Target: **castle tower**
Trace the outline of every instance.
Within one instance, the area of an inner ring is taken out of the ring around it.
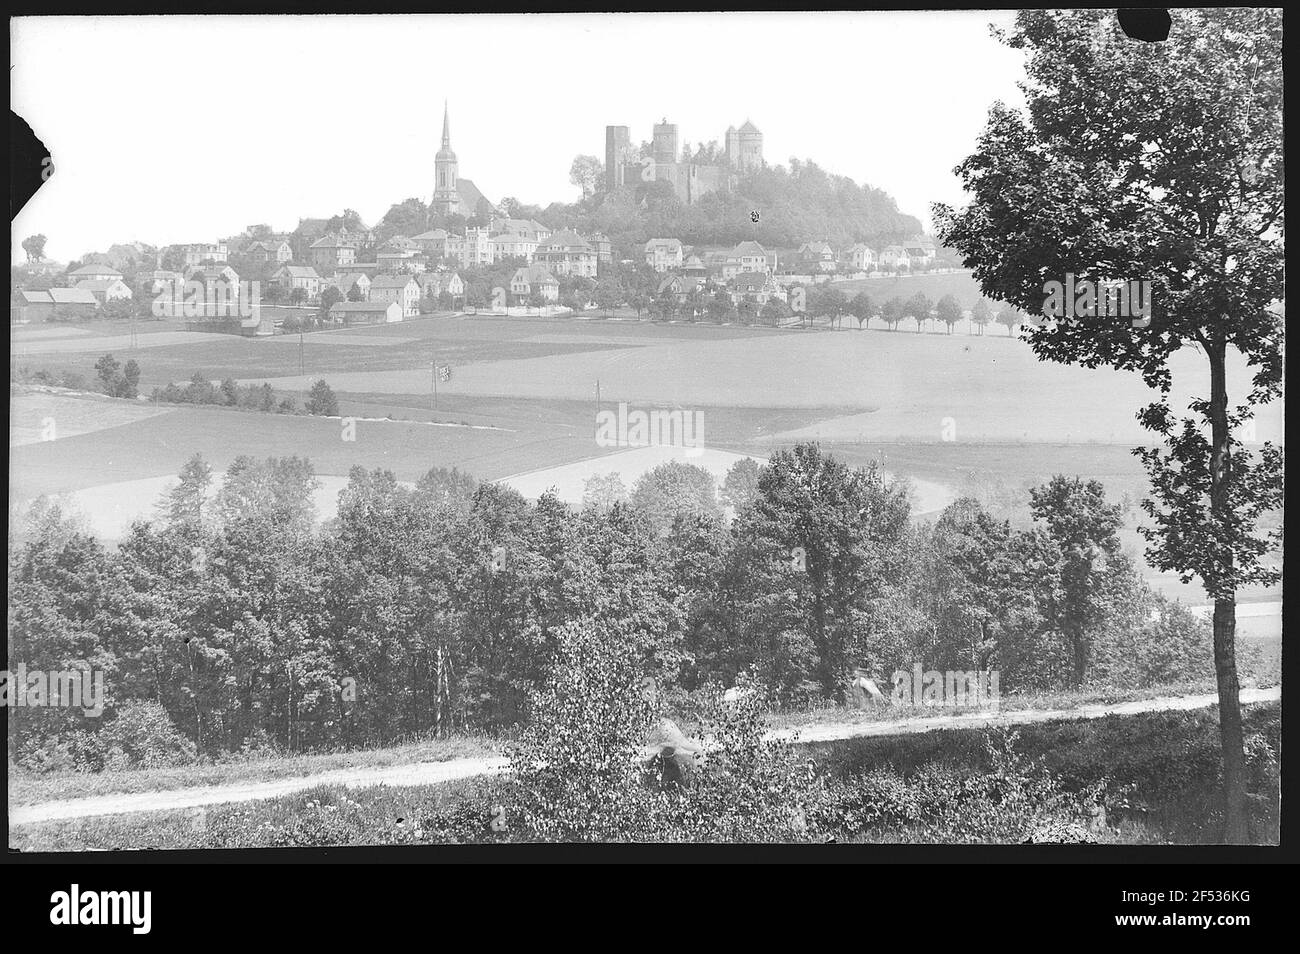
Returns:
[[[606,142],[605,165],[608,192],[613,192],[625,184],[625,168],[630,150],[630,134],[628,126],[606,126]]]
[[[736,132],[738,151],[738,160],[735,164],[742,172],[748,172],[762,167],[764,162],[762,151],[763,137],[761,132],[751,121],[747,120]]]
[[[740,141],[738,132],[734,125],[727,128],[725,135],[725,154],[728,161],[734,168],[739,168],[740,164]]]
[[[435,188],[431,205],[435,213],[443,215],[464,211],[459,208],[460,200],[458,189],[458,168],[456,155],[452,149],[450,141],[448,107],[444,102],[444,118],[441,147],[435,156]]]
[[[666,117],[660,124],[656,124],[653,128],[653,158],[656,165],[665,164],[672,164],[678,162],[678,134],[677,125],[668,123]]]

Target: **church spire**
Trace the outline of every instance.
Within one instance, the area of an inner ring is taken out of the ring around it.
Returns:
[[[441,147],[435,155],[435,188],[432,204],[433,210],[441,215],[459,211],[460,200],[458,190],[458,168],[457,159],[450,142],[449,115],[448,104],[444,100],[444,117]]]
[[[444,162],[455,162],[456,158],[455,154],[451,147],[449,123],[449,113],[446,99],[444,102],[444,116],[441,146],[436,155],[436,160]]]

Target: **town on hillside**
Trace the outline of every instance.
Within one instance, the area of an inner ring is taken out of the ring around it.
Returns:
[[[27,262],[12,269],[11,323],[126,317],[183,319],[193,329],[258,336],[350,325],[396,322],[423,315],[462,311],[553,316],[625,308],[669,320],[727,319],[773,324],[798,321],[802,300],[792,289],[824,283],[952,270],[958,263],[925,234],[897,235],[897,222],[883,224],[887,238],[874,242],[812,239],[780,248],[751,238],[727,244],[687,241],[682,235],[639,235],[624,228],[617,236],[575,223],[574,209],[595,208],[588,222],[598,222],[602,210],[630,202],[642,212],[663,201],[686,207],[740,194],[745,177],[767,172],[761,131],[749,120],[725,130],[725,149],[716,144],[679,148],[678,126],[665,120],[654,125],[652,141],[634,146],[627,126],[607,126],[605,164],[588,155],[575,158],[571,180],[583,189],[583,202],[574,207],[526,208],[513,199],[491,201],[460,169],[452,143],[450,109],[445,107],[429,202],[408,198],[371,228],[351,209],[329,218],[301,218],[290,232],[259,223],[217,240],[159,247],[135,240],[63,264],[44,258],[44,235],[24,241]],[[859,233],[881,230],[860,216]],[[762,223],[763,209],[748,213],[749,225]]]

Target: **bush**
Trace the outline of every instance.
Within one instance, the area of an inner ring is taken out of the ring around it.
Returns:
[[[823,793],[811,770],[795,761],[790,745],[763,741],[764,727],[756,696],[726,707],[715,703],[706,722],[707,753],[684,784],[670,784],[646,771],[644,747],[654,719],[625,637],[615,631],[585,622],[561,630],[558,653],[543,687],[532,695],[530,720],[512,754],[515,769],[510,818],[518,818],[526,837],[562,841],[731,842],[800,840],[807,837],[807,816],[814,813]]]
[[[830,797],[816,821],[819,826],[840,836],[867,834],[874,840],[897,840],[912,843],[1021,843],[1047,827],[1064,823],[1087,823],[1089,807],[1099,802],[1105,782],[1076,793],[1065,792],[1059,779],[1038,761],[1029,759],[1016,748],[1020,734],[1003,730],[989,733],[984,740],[988,769],[973,769],[941,763],[928,763],[906,778],[891,767],[877,768],[858,778],[839,779],[830,785]]]
[[[14,734],[12,741],[18,741],[15,761],[23,769],[35,772],[88,772],[111,771],[135,768],[154,768],[188,764],[196,758],[195,746],[177,728],[161,705],[150,701],[132,701],[117,707],[114,716],[91,728],[86,720],[73,721],[61,710],[52,710],[54,715],[62,717],[60,727],[37,737]]]
[[[151,701],[132,701],[119,707],[114,718],[103,726],[96,734],[105,753],[120,754],[119,761],[123,760],[128,767],[153,768],[187,764],[195,760],[196,753],[194,744],[177,728],[161,705]]]
[[[305,407],[308,414],[323,416],[336,416],[340,413],[336,396],[326,381],[322,380],[318,380],[312,385]]]

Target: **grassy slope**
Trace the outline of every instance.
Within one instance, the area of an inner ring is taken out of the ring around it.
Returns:
[[[446,843],[430,826],[431,815],[467,798],[472,816],[465,826],[474,842],[510,841],[509,833],[498,835],[489,831],[489,803],[477,796],[479,783],[471,780],[435,786],[349,790],[327,786],[265,801],[201,809],[97,817],[10,827],[10,848],[28,851],[146,848],[383,845],[422,845]],[[1113,784],[1132,785],[1132,800],[1146,810],[1111,820],[1119,828],[1104,839],[1113,842],[1205,842],[1213,839],[1217,726],[1213,711],[1195,713],[1153,713],[1085,722],[1060,722],[1020,728],[1016,750],[1044,763],[1071,791],[1109,775]],[[931,734],[845,741],[815,746],[815,760],[825,772],[850,777],[885,766],[905,775],[932,761],[983,772],[988,768],[982,730],[962,730]],[[1248,708],[1245,721],[1248,733],[1276,734],[1281,706],[1271,703]],[[892,830],[856,836],[855,841],[908,841],[907,833]],[[1276,828],[1263,831],[1263,840],[1276,842]]]
[[[107,794],[176,789],[226,783],[253,782],[304,776],[340,768],[388,766],[493,755],[502,751],[500,741],[481,737],[456,737],[449,739],[431,739],[400,745],[359,751],[312,755],[271,756],[171,768],[130,770],[114,772],[29,774],[9,766],[9,801],[15,805]],[[1097,689],[1004,695],[1002,711],[1034,709],[1066,709],[1171,696],[1214,692],[1214,682],[1209,679],[1137,690]],[[770,728],[777,729],[836,723],[866,723],[962,714],[976,710],[892,706],[882,709],[865,711],[842,707],[770,714],[767,721]],[[691,718],[670,712],[687,732],[692,728]]]

